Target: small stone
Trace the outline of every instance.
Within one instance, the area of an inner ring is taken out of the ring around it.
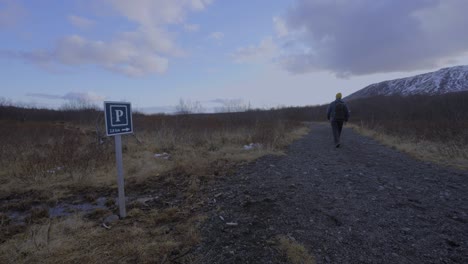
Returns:
[[[103,223],[107,225],[117,222],[119,220],[119,216],[118,216],[114,214],[112,215],[110,215],[105,218],[103,222],[105,222]]]
[[[146,197],[142,198],[139,198],[135,201],[138,203],[144,206],[150,206],[147,203],[152,201],[156,198],[150,197]]]

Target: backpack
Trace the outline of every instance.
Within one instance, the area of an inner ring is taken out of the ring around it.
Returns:
[[[343,103],[345,102],[337,101],[335,104],[335,112],[334,119],[338,121],[343,121],[346,119],[347,109],[345,104]]]

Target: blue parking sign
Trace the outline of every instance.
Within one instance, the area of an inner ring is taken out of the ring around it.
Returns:
[[[133,133],[132,117],[131,108],[131,104],[128,102],[110,102],[108,101],[104,103],[105,116],[106,132],[107,136],[111,136],[116,135]]]

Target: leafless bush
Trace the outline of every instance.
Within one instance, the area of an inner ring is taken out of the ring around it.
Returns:
[[[378,127],[386,133],[397,136],[400,135],[408,136],[425,140],[441,142],[450,141],[457,141],[461,144],[468,145],[468,136],[466,128],[468,125],[468,93],[453,93],[440,96],[422,96],[400,97],[378,97],[367,99],[354,100],[349,103],[352,110],[352,118],[353,122],[371,129]]]
[[[221,107],[217,107],[213,110],[218,113],[243,112],[251,110],[251,107],[250,102],[246,103],[241,99],[240,99],[220,100],[222,99],[216,101],[223,104],[222,105]]]
[[[176,113],[179,114],[185,114],[198,113],[202,113],[205,111],[202,105],[199,101],[194,101],[181,99],[180,98],[179,103],[176,107]]]
[[[94,178],[93,174],[101,168],[112,165],[113,157],[112,141],[107,140],[103,142],[99,140],[103,132],[103,112],[96,109],[65,109],[57,110],[11,107],[0,107],[1,124],[0,132],[3,136],[0,140],[0,167],[1,165],[0,178],[9,179],[13,177],[24,184],[50,182],[55,180],[81,182],[89,178]],[[291,140],[290,133],[302,126],[298,120],[287,120],[292,117],[282,111],[250,111],[237,113],[174,115],[146,115],[139,113],[133,113],[135,135],[142,140],[137,144],[133,137],[124,137],[124,151],[128,151],[133,160],[129,162],[128,170],[133,174],[151,175],[154,164],[154,153],[170,153],[173,158],[170,165],[160,165],[166,168],[184,167],[183,171],[189,174],[206,174],[204,170],[209,169],[211,164],[228,152],[236,152],[240,155],[244,155],[243,146],[252,143],[257,143],[269,151],[281,149]],[[21,119],[17,116],[26,116],[26,119]],[[145,164],[144,170],[140,167]]]
[[[111,152],[108,145],[97,145],[93,137],[82,133],[78,128],[75,129],[67,127],[61,124],[39,123],[20,123],[4,122],[1,127],[0,131],[3,135],[1,142],[0,154],[1,160],[0,164],[5,171],[1,173],[6,173],[25,183],[31,183],[45,181],[49,180],[57,175],[64,175],[69,178],[76,181],[80,181],[94,170],[99,167],[107,164]]]

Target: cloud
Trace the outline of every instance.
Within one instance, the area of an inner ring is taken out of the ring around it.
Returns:
[[[274,28],[276,33],[277,37],[283,37],[287,36],[289,32],[288,31],[286,24],[286,23],[283,18],[279,17],[273,17]]]
[[[212,107],[211,106],[212,111],[217,112],[238,112],[245,111],[249,109],[250,109],[250,102],[246,103],[243,99],[239,98],[229,99],[218,98],[213,100],[208,101],[208,103],[213,103],[217,105]]]
[[[339,76],[362,75],[375,73],[422,70],[439,66],[448,61],[455,59],[464,53],[468,52],[468,34],[464,34],[468,20],[466,13],[468,9],[468,1],[460,0],[420,0],[404,1],[382,0],[378,1],[370,0],[345,1],[341,0],[297,0],[295,5],[289,9],[284,19],[288,35],[282,42],[282,56],[280,61],[285,68],[294,73],[303,73],[323,70],[333,72]],[[278,35],[285,36],[281,20],[275,20]]]
[[[172,24],[179,24],[184,21],[188,12],[199,11],[204,10],[208,5],[212,3],[212,0],[141,0],[137,1],[119,0],[100,0],[110,4],[113,9],[128,19],[146,27],[152,27],[157,25]]]
[[[160,56],[148,47],[138,46],[133,43],[134,39],[132,35],[120,38],[110,42],[96,41],[91,41],[75,35],[62,38],[53,49],[49,51],[17,52],[9,55],[17,58],[34,63],[41,66],[48,66],[55,63],[72,66],[81,65],[94,64],[111,71],[124,74],[131,77],[136,77],[154,73],[164,73],[168,67],[168,59]],[[162,51],[166,47],[152,47],[153,49]]]
[[[252,46],[238,48],[231,56],[235,62],[240,63],[255,63],[269,61],[275,56],[277,51],[277,47],[275,43],[271,37],[267,37],[262,40],[258,45],[250,45]]]
[[[213,0],[142,0],[138,1],[116,0],[99,0],[111,9],[116,15],[125,19],[136,26],[133,30],[116,32],[109,40],[95,40],[77,35],[71,35],[60,38],[53,47],[47,50],[17,51],[2,52],[8,56],[18,58],[48,68],[52,65],[66,65],[70,66],[83,65],[97,65],[104,69],[132,77],[137,77],[165,73],[169,65],[169,57],[179,57],[185,55],[184,49],[180,48],[175,39],[175,34],[168,31],[168,26],[175,24],[182,24],[185,20],[188,13],[204,10]],[[79,27],[90,25],[92,21],[81,17],[70,16],[69,21]]]
[[[78,101],[93,102],[103,101],[105,98],[104,96],[100,96],[94,93],[88,92],[86,93],[70,92],[63,96],[63,100],[64,99],[72,101],[74,100]]]
[[[26,15],[26,10],[21,4],[14,0],[0,0],[0,29],[5,28],[12,27],[18,24]]]
[[[64,95],[56,95],[40,93],[31,93],[27,94],[27,96],[39,98],[52,99],[56,99],[72,101],[85,102],[97,102],[102,101],[106,98],[105,97],[97,95],[97,94],[90,92],[70,92]]]
[[[87,18],[74,15],[69,15],[68,18],[69,22],[76,27],[83,30],[86,29],[87,29],[94,25],[96,23],[92,20]]]
[[[200,28],[200,25],[196,24],[184,24],[184,27],[185,31],[190,32],[198,32]]]
[[[142,112],[146,114],[155,114],[159,113],[172,114],[176,112],[177,112],[176,106],[156,106],[154,107],[146,107],[134,108],[133,111],[138,111]]]
[[[241,98],[218,98],[216,99],[211,100],[207,101],[210,103],[214,103],[223,105],[238,104],[243,104],[244,102],[245,101]]]
[[[224,33],[220,32],[212,32],[209,36],[210,39],[213,39],[219,41],[224,37]]]

